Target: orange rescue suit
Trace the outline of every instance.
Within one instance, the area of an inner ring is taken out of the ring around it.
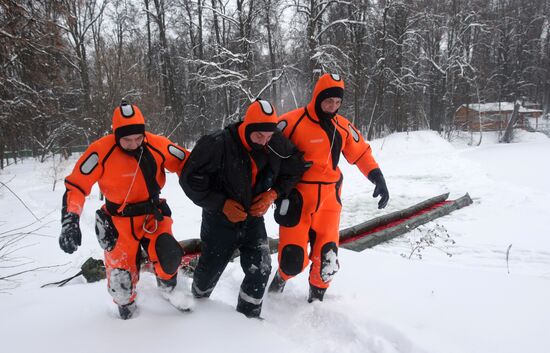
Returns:
[[[143,118],[140,111],[134,106],[137,121],[125,119],[115,110],[113,121],[113,128],[115,132],[92,143],[79,159],[72,172],[65,180],[66,191],[63,202],[64,212],[81,214],[86,197],[90,194],[92,186],[97,182],[106,199],[106,204],[95,214],[105,216],[111,224],[116,235],[115,243],[105,250],[105,261],[109,290],[115,302],[121,306],[133,302],[135,295],[135,287],[139,277],[139,258],[141,254],[141,246],[144,246],[158,278],[165,281],[175,277],[181,258],[181,250],[172,235],[170,211],[164,200],[158,198],[166,180],[165,169],[180,175],[190,152],[173,143],[167,138],[146,132],[143,143],[136,153],[132,154],[123,150],[117,142],[116,128],[124,128],[125,124],[130,127],[143,125]],[[156,251],[160,248],[164,253],[168,252],[171,257],[168,267]],[[131,290],[122,285],[127,291],[120,294],[119,283],[128,283],[131,279]],[[144,170],[150,171],[147,178]]]
[[[343,116],[336,114],[323,121],[318,115],[321,100],[330,97],[330,91],[339,89],[343,94],[344,84],[338,75],[325,74],[317,81],[311,101],[306,107],[293,110],[281,116],[278,125],[283,132],[304,154],[304,159],[312,165],[304,174],[301,180],[289,196],[287,206],[279,202],[275,216],[280,225],[278,254],[279,262],[279,275],[285,281],[303,271],[309,263],[308,257],[312,263],[309,278],[310,284],[318,288],[327,288],[339,267],[337,256],[339,240],[339,227],[341,208],[340,196],[343,177],[338,165],[339,157],[342,152],[348,163],[357,165],[365,176],[378,166],[372,155],[371,148],[354,126]],[[311,251],[308,256],[308,243],[310,243]]]

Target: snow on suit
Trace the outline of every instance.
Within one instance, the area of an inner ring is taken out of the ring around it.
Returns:
[[[240,262],[245,275],[240,288],[237,310],[249,317],[256,317],[260,314],[264,292],[271,270],[271,261],[263,215],[269,206],[278,195],[286,196],[299,179],[304,169],[302,155],[289,140],[276,130],[277,116],[272,106],[266,101],[258,100],[251,104],[247,111],[243,122],[232,124],[220,131],[203,137],[199,140],[193,150],[180,179],[180,184],[189,198],[203,209],[201,232],[201,255],[194,274],[192,290],[195,297],[209,297],[236,248],[240,251]],[[249,136],[256,131],[275,131],[266,146],[253,143]],[[273,195],[268,201],[261,215],[253,216],[251,212],[255,206],[254,200],[269,198],[265,195]],[[234,204],[243,214],[242,220],[232,221],[232,213],[227,211]]]
[[[109,292],[117,305],[125,305],[133,302],[136,296],[135,288],[139,278],[139,266],[142,246],[153,265],[160,286],[175,287],[177,271],[181,262],[182,250],[172,234],[172,223],[171,212],[165,200],[158,197],[165,184],[165,170],[180,174],[189,154],[187,150],[175,144],[168,139],[145,131],[143,115],[137,107],[124,103],[114,111],[112,125],[114,133],[99,139],[90,145],[77,162],[72,172],[65,180],[66,191],[63,198],[62,218],[81,214],[86,197],[90,194],[92,186],[97,182],[106,200],[105,205],[96,212],[96,234],[104,252]],[[133,134],[144,134],[144,140],[140,147],[133,151],[124,150],[120,145],[120,138]]]

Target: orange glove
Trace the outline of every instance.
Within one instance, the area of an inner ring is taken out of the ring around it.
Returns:
[[[227,218],[230,222],[235,223],[243,221],[247,218],[247,214],[244,210],[244,208],[241,204],[236,201],[231,199],[227,199],[224,204],[223,208],[223,212]]]
[[[258,195],[254,198],[253,203],[250,209],[250,213],[252,216],[259,217],[263,216],[267,211],[270,206],[271,206],[278,196],[276,190],[271,189]]]

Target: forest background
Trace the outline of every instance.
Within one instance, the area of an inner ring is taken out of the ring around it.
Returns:
[[[454,113],[461,104],[513,101],[536,103],[547,114],[550,110],[550,0],[137,0],[0,0],[0,168],[19,156],[32,155],[43,160],[52,154],[70,151],[110,132],[111,112],[123,99],[139,106],[145,114],[150,131],[168,136],[188,148],[202,135],[241,118],[248,104],[258,96],[271,101],[280,114],[309,102],[313,83],[321,72],[339,73],[346,82],[345,103],[340,112],[350,120],[370,139],[396,132],[431,129],[448,136],[455,130]]]

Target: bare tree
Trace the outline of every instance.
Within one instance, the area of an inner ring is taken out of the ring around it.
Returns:
[[[414,2],[405,0],[134,0],[0,0],[0,168],[26,154],[44,158],[51,153],[75,144],[83,144],[110,131],[110,111],[124,98],[138,104],[147,117],[148,128],[189,144],[207,132],[239,119],[249,102],[259,96],[273,101],[280,113],[307,103],[316,75],[324,71],[340,73],[346,81],[346,102],[341,111],[371,138],[395,131],[408,131],[427,127],[450,134],[456,109],[463,104],[521,99],[542,104],[545,114],[550,111],[550,6],[547,0],[422,0]]]
[[[503,136],[500,142],[509,143],[512,141],[513,137],[513,129],[519,118],[519,111],[521,104],[519,101],[516,101],[514,105],[514,109],[512,114],[508,122]]]
[[[85,112],[90,112],[92,108],[92,88],[90,80],[90,73],[88,59],[87,46],[88,34],[94,23],[100,19],[107,3],[106,1],[90,0],[62,0],[63,12],[63,23],[59,25],[67,34],[75,56],[66,56],[66,59],[73,67],[77,68],[80,77],[82,88],[82,97],[83,107]]]

